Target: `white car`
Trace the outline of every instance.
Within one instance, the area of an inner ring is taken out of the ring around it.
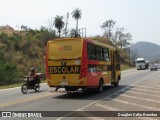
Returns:
[[[153,71],[153,70],[157,71],[157,64],[153,64],[153,66],[152,64],[150,70]]]
[[[160,64],[157,64],[157,68],[160,69]]]

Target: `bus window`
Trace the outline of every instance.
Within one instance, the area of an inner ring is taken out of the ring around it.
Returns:
[[[109,50],[106,48],[104,48],[104,59],[105,61],[109,61]]]
[[[88,59],[95,60],[96,59],[95,52],[95,46],[93,44],[89,44],[87,45],[87,49],[88,53],[87,51],[88,55]]]
[[[96,54],[97,60],[103,60],[103,54],[102,47],[96,46]]]

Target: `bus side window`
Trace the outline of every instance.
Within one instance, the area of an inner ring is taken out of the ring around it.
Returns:
[[[103,60],[103,54],[102,47],[96,46],[96,54],[97,60]]]
[[[88,59],[95,60],[96,59],[95,50],[95,46],[93,44],[89,44],[88,42],[87,47],[87,49]]]
[[[110,60],[109,57],[109,49],[105,48],[104,49],[104,59],[105,61],[109,61]]]

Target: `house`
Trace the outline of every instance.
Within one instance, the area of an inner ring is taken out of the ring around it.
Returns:
[[[0,30],[5,30],[14,31],[14,28],[10,27],[12,26],[7,25],[5,26],[0,26]]]

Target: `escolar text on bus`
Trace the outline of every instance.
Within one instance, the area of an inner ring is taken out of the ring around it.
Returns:
[[[80,72],[80,66],[49,66],[49,70],[50,74],[79,74]]]

